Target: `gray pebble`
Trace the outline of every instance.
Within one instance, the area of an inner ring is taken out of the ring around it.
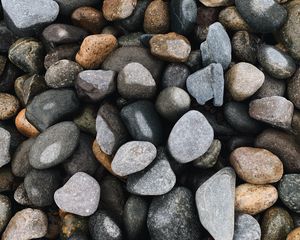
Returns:
[[[11,159],[10,154],[10,149],[11,135],[8,131],[3,128],[0,127],[0,168],[10,162]]]
[[[9,48],[13,43],[15,40],[16,36],[9,30],[5,24],[1,24],[5,22],[1,22],[0,25],[0,33],[1,37],[0,42],[0,52],[4,53],[8,52]],[[1,6],[0,4],[0,8],[1,10]]]
[[[0,195],[0,232],[4,232],[3,231],[5,228],[11,217],[12,211],[12,205],[10,200],[7,196],[3,195]]]
[[[192,72],[199,70],[202,68],[202,61],[201,52],[198,50],[192,50],[190,53],[189,57],[187,61],[185,63],[189,68]]]
[[[273,78],[268,75],[265,75],[265,80],[263,84],[259,89],[254,95],[255,98],[261,98],[275,96],[284,96],[286,89],[286,85],[285,81],[280,80]]]
[[[24,206],[28,206],[32,205],[32,203],[28,197],[28,195],[25,188],[24,183],[21,183],[17,188],[14,193],[14,200],[19,204]]]
[[[280,200],[284,203],[284,205],[294,212],[300,213],[300,194],[298,190],[300,186],[300,174],[285,174],[281,180],[278,187],[278,191]]]
[[[293,102],[293,103],[297,109],[300,109],[300,93],[299,95],[300,87],[300,68],[299,68],[291,79],[288,81],[287,88],[288,99]]]
[[[118,44],[120,47],[124,47],[137,46],[137,47],[141,46],[141,44],[140,37],[144,34],[141,32],[134,32],[126,35],[124,35],[118,38]]]
[[[252,215],[238,213],[235,220],[235,228],[234,233],[233,240],[260,240],[261,238],[261,229],[259,224],[255,218],[251,216]]]
[[[220,141],[218,139],[214,139],[210,147],[205,154],[200,157],[194,161],[193,162],[193,166],[201,168],[212,168],[216,163],[218,159],[221,149],[222,146]]]
[[[190,75],[190,71],[187,66],[181,63],[172,63],[168,64],[164,71],[162,78],[161,83],[162,88],[173,87],[185,88],[186,82],[187,77]]]

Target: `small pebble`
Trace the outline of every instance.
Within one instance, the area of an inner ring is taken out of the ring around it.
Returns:
[[[186,85],[186,80],[189,75],[190,75],[190,71],[188,67],[184,64],[180,63],[171,63],[167,65],[164,71],[161,81],[161,86],[162,88],[173,87],[178,87],[184,89]]]
[[[294,212],[300,213],[300,195],[298,191],[298,190],[300,186],[300,175],[298,174],[285,174],[281,180],[278,187],[279,195],[280,198],[284,205]]]
[[[3,195],[0,195],[0,232],[4,232],[3,231],[5,228],[11,217],[12,211],[12,204],[10,200],[7,196]]]
[[[234,233],[233,240],[260,240],[261,238],[261,230],[260,226],[258,222],[255,218],[250,215],[246,214],[237,214],[236,218],[235,219],[235,228]]]
[[[67,239],[67,240],[74,235],[81,233],[87,233],[88,231],[88,218],[84,217],[83,217],[69,213],[62,213],[60,219],[61,217],[60,235],[62,239]]]
[[[104,0],[103,3],[102,9],[104,17],[109,21],[113,21],[127,18],[128,17],[132,14],[137,4],[137,0]]]
[[[11,118],[16,115],[19,109],[20,105],[20,104],[17,98],[14,96],[7,93],[0,93],[0,120],[6,120]]]
[[[14,200],[19,204],[23,206],[31,206],[32,204],[29,198],[28,197],[28,196],[25,189],[24,183],[20,184],[17,188],[14,193]]]
[[[288,99],[294,104],[297,109],[300,109],[300,93],[299,95],[300,87],[300,67],[295,73],[293,77],[288,81],[287,87],[287,91]]]
[[[81,131],[91,134],[93,136],[97,135],[96,134],[96,120],[97,110],[95,106],[91,105],[85,105],[81,110],[77,116],[73,119],[74,123],[78,126]]]
[[[200,157],[194,161],[193,162],[193,166],[200,168],[212,168],[216,163],[218,159],[221,149],[221,143],[218,139],[214,139],[211,145],[205,154]]]
[[[16,117],[15,121],[15,125],[19,132],[25,136],[30,138],[31,137],[36,137],[40,132],[27,120],[25,115],[26,111],[26,109],[22,109],[18,114]]]
[[[0,127],[0,168],[10,162],[11,159],[10,154],[10,149],[11,135],[9,131],[5,130],[5,129]]]
[[[242,30],[246,31],[250,30],[250,27],[249,26],[241,16],[237,10],[235,6],[229,6],[222,10],[219,14],[218,20],[225,28],[234,31],[242,31]]]

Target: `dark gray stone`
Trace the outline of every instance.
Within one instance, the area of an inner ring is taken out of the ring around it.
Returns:
[[[189,55],[188,59],[185,63],[190,69],[193,72],[201,69],[202,67],[202,61],[201,52],[198,50],[192,50]]]
[[[60,13],[64,15],[69,15],[76,9],[83,6],[94,6],[99,5],[98,8],[100,5],[100,0],[55,0],[58,4],[60,9]]]
[[[300,97],[299,93],[300,89],[300,68],[299,68],[291,79],[288,81],[287,88],[288,99],[293,102],[293,103],[297,109],[300,109]]]
[[[21,73],[20,69],[15,66],[15,65],[8,61],[7,61],[5,66],[4,71],[1,76],[0,87],[0,92],[11,92],[13,89],[15,80],[21,75]]]
[[[216,136],[228,136],[235,135],[237,134],[236,130],[231,127],[226,121],[220,121],[219,117],[221,116],[211,113],[207,112],[203,112],[204,115],[212,127]]]
[[[250,136],[232,136],[226,143],[226,147],[229,153],[230,152],[234,151],[236,148],[243,147],[253,147],[254,145],[254,141],[255,141],[254,137]]]
[[[297,213],[300,213],[300,194],[299,190],[300,186],[300,174],[285,174],[281,180],[278,187],[279,198],[284,204],[286,206],[291,210]]]
[[[0,194],[1,192],[12,191],[13,189],[13,185],[15,180],[14,176],[11,171],[10,167],[6,166],[0,168]]]
[[[163,76],[161,82],[161,86],[162,88],[173,87],[185,88],[186,84],[186,80],[187,78],[190,74],[190,72],[187,66],[181,63],[172,63],[168,64],[164,71]]]
[[[212,168],[216,163],[218,159],[221,149],[222,146],[220,141],[218,139],[214,139],[211,145],[205,154],[203,155],[199,158],[194,161],[193,162],[193,166],[201,168]]]
[[[286,89],[286,85],[285,81],[280,80],[273,78],[268,75],[265,74],[265,79],[263,84],[259,89],[254,95],[255,98],[261,98],[275,96],[284,96]]]
[[[11,135],[8,131],[3,128],[0,127],[0,168],[10,162],[11,158],[10,155],[10,149]]]
[[[0,232],[2,232],[5,228],[11,217],[12,211],[12,205],[10,200],[7,196],[3,195],[0,195]]]
[[[141,32],[134,32],[122,36],[118,38],[118,45],[121,47],[128,47],[135,46],[140,47],[142,43],[141,44],[140,37],[144,34]]]
[[[235,228],[234,233],[233,240],[260,240],[261,238],[261,229],[259,224],[255,218],[251,216],[252,215],[238,213],[235,219]]]
[[[5,25],[0,23],[0,36],[1,34],[0,43],[0,52],[4,53],[8,52],[8,51],[10,47],[13,43],[15,41],[16,37]]]

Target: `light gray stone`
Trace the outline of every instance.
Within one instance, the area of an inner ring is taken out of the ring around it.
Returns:
[[[1,167],[5,165],[10,162],[11,159],[10,154],[10,149],[11,135],[8,131],[3,128],[0,127],[0,167]]]
[[[261,238],[261,229],[259,224],[255,218],[248,214],[242,214],[238,213],[235,219],[235,227],[233,240],[260,240]]]
[[[10,200],[9,197],[8,197],[4,195],[0,195],[0,232],[2,232],[6,226],[6,225],[10,219],[12,211],[12,205]]]

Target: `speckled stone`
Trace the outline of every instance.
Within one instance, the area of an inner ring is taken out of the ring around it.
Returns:
[[[300,93],[299,95],[300,87],[300,67],[295,73],[293,77],[288,81],[287,88],[288,99],[293,102],[293,103],[297,109],[300,109]]]
[[[5,228],[11,217],[12,211],[12,205],[10,200],[7,196],[3,195],[0,195],[0,232],[2,232]]]
[[[260,240],[261,238],[261,230],[260,226],[258,222],[255,218],[250,215],[246,214],[237,214],[236,218],[235,219],[235,228],[234,233],[233,240]]]
[[[165,69],[162,77],[161,84],[162,88],[173,87],[185,88],[186,82],[187,77],[190,75],[190,71],[188,67],[184,64],[180,63],[171,63],[167,65]]]
[[[254,95],[255,98],[261,98],[275,96],[284,96],[286,91],[286,85],[285,81],[280,80],[273,78],[268,75],[265,75],[265,80],[263,84],[259,89]],[[291,100],[290,98],[287,99]]]
[[[0,93],[0,120],[6,120],[11,118],[16,115],[19,109],[20,105],[20,104],[17,98],[14,96],[7,93]]]
[[[31,205],[32,207],[32,204],[26,192],[26,190],[24,184],[25,183],[21,183],[17,188],[14,193],[14,200],[19,204],[25,206],[29,206]]]
[[[288,234],[288,235],[286,239],[287,240],[299,240],[300,238],[300,227],[298,227],[296,228]]]
[[[78,115],[73,119],[74,123],[78,126],[81,131],[88,133],[94,136],[96,135],[96,120],[97,110],[95,106],[91,105],[84,105]]]
[[[84,217],[83,217],[69,213],[65,213],[61,212],[63,214],[60,214],[61,221],[60,232],[60,236],[62,239],[63,240],[67,240],[74,235],[81,233],[87,233],[88,231],[88,218]],[[82,240],[84,239],[79,239]]]
[[[0,127],[0,167],[4,166],[5,165],[10,162],[11,159],[10,154],[10,149],[11,135],[8,131],[3,128]]]
[[[249,26],[241,16],[238,12],[235,6],[229,6],[224,9],[219,13],[219,17],[218,18],[220,23],[227,29],[234,31],[239,31],[243,30],[247,31],[251,29],[250,28]]]
[[[104,0],[103,3],[102,9],[104,17],[109,21],[113,21],[127,18],[128,17],[132,14],[137,4],[137,0]]]
[[[233,4],[233,0],[200,0],[201,3],[207,7],[217,7],[231,5]]]
[[[121,47],[126,47],[135,46],[139,47],[142,46],[142,40],[140,39],[144,38],[142,36],[148,35],[141,32],[134,32],[122,36],[118,38],[118,45]]]
[[[295,212],[300,213],[300,195],[297,189],[299,189],[300,185],[300,174],[285,174],[279,184],[278,190],[279,192],[279,196],[282,202],[291,210]]]
[[[205,154],[200,157],[194,161],[193,162],[193,166],[201,168],[212,168],[216,163],[218,159],[221,150],[222,144],[221,146],[221,141],[217,139],[214,139],[211,145]]]

